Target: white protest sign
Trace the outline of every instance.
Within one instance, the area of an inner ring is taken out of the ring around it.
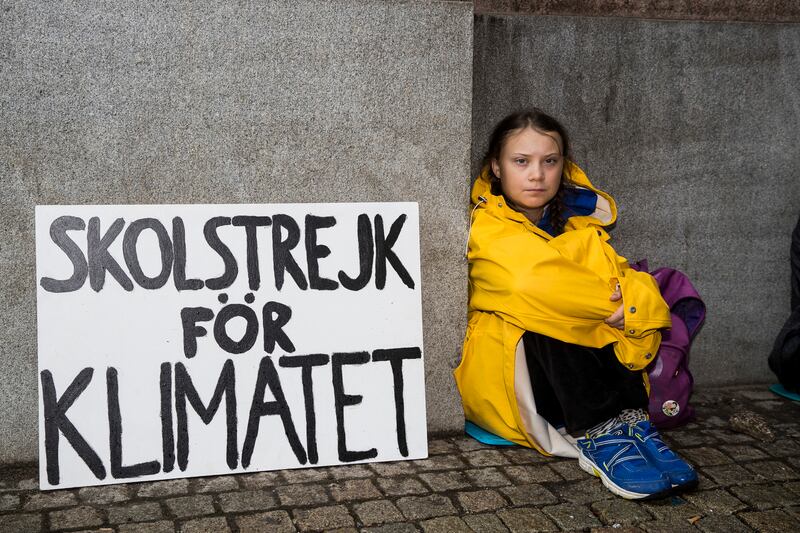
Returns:
[[[414,203],[348,204],[37,206],[36,211],[39,395],[40,487],[46,489],[362,462],[423,458],[427,456],[421,311],[418,206]]]

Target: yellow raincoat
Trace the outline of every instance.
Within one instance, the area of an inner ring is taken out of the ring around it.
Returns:
[[[633,371],[643,369],[656,354],[661,340],[659,329],[671,326],[669,311],[652,276],[632,270],[626,261],[608,244],[609,236],[603,228],[616,220],[616,205],[609,195],[595,188],[577,165],[566,160],[564,172],[574,184],[597,194],[596,210],[592,215],[569,217],[562,234],[554,238],[507,205],[503,197],[492,194],[486,168],[473,187],[471,200],[475,206],[469,238],[469,291],[468,324],[460,365],[454,373],[462,398],[466,419],[491,432],[515,443],[535,448],[546,454],[574,456],[574,448],[536,412],[521,336],[527,330],[567,342],[597,348],[612,344],[619,361]],[[603,323],[621,304],[608,300],[619,282],[624,302],[625,331]]]

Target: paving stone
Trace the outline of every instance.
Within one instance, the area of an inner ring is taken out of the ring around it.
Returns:
[[[518,509],[507,509],[499,511],[497,515],[511,532],[515,533],[547,531],[558,531],[558,527],[545,516],[541,510],[530,508],[522,508]]]
[[[425,533],[472,533],[472,531],[461,518],[454,516],[448,516],[446,517],[441,517],[421,522],[420,525]]]
[[[160,506],[158,502],[140,502],[125,505],[115,506],[108,508],[108,519],[110,524],[117,524],[129,522],[141,522],[155,520],[163,518],[163,514]]]
[[[740,519],[760,533],[783,533],[800,530],[800,522],[785,512],[777,510],[773,510],[750,512],[743,512],[738,515]]]
[[[231,475],[223,476],[205,478],[198,478],[191,480],[190,486],[193,493],[215,493],[239,490],[239,486],[235,476]]]
[[[173,522],[169,521],[159,521],[155,522],[121,524],[119,527],[119,533],[175,533],[175,528]]]
[[[224,517],[214,517],[210,518],[203,518],[190,520],[182,524],[179,530],[182,533],[217,533],[230,532],[231,530]]]
[[[538,483],[556,481],[561,481],[563,478],[545,464],[530,466],[515,466],[503,467],[501,470],[515,483],[521,484]]]
[[[338,502],[364,500],[378,498],[382,496],[380,492],[371,479],[351,479],[328,485],[328,488],[334,500]]]
[[[755,444],[757,446],[767,454],[776,457],[787,457],[800,455],[800,443],[798,443],[797,439],[787,438],[779,438],[774,441],[766,443],[759,442]]]
[[[270,512],[236,517],[236,523],[240,533],[295,533],[296,529],[289,514],[285,511],[272,511]]]
[[[585,480],[594,477],[581,469],[578,465],[577,461],[571,460],[573,461],[561,461],[549,463],[549,467],[558,473],[563,478],[569,481]]]
[[[719,416],[715,416],[703,416],[703,426],[707,427],[711,427],[722,428],[727,427],[728,422]]]
[[[353,527],[345,527],[341,528],[337,528],[329,530],[325,530],[327,531],[324,533],[359,533],[358,529],[357,529]]]
[[[414,462],[416,469],[421,472],[430,471],[463,469],[467,466],[461,458],[457,455],[437,455],[424,460],[419,460]]]
[[[491,446],[483,444],[476,440],[469,437],[457,437],[452,440],[454,444],[460,451],[464,452],[483,449],[487,449],[491,448]]]
[[[501,472],[496,468],[491,467],[489,468],[483,468],[479,469],[465,470],[464,474],[470,479],[474,486],[482,488],[487,487],[494,487],[510,485],[511,481]]]
[[[446,454],[453,454],[458,452],[458,449],[452,441],[445,439],[436,439],[429,442],[428,447],[428,451],[429,455]]]
[[[704,514],[700,509],[685,499],[678,495],[651,501],[645,501],[640,504],[658,519],[675,522],[680,520],[684,520]]]
[[[304,485],[293,485],[278,487],[275,489],[281,504],[287,506],[308,506],[328,503],[330,499],[322,486],[310,484]]]
[[[0,511],[10,511],[18,509],[20,505],[21,501],[19,496],[15,494],[2,494],[0,497]]]
[[[541,485],[535,484],[518,485],[507,487],[503,487],[499,489],[512,503],[515,506],[554,504],[559,502],[554,494]]]
[[[783,510],[792,516],[797,520],[800,520],[800,504],[796,505],[794,505],[785,507]],[[796,500],[796,501],[800,502],[800,500]]]
[[[23,533],[34,533],[42,531],[42,516],[39,514],[10,514],[8,515],[0,515],[0,531],[6,532]]]
[[[407,476],[417,470],[411,461],[407,461],[405,462],[370,463],[370,468],[377,474],[382,477],[403,476]]]
[[[250,491],[241,491],[218,494],[217,499],[223,512],[228,513],[238,513],[252,511],[262,511],[276,508],[278,503],[275,496],[272,491],[264,490],[254,490]]]
[[[53,491],[51,492],[41,492],[33,494],[30,496],[24,506],[25,511],[32,511],[53,509],[72,506],[78,504],[77,499],[74,493],[67,491]]]
[[[766,411],[768,412],[776,409],[780,409],[784,408],[785,404],[782,400],[771,399],[771,400],[762,401],[758,401],[752,404],[756,411],[757,410],[762,412]]]
[[[196,516],[203,516],[215,513],[212,497],[208,495],[193,495],[183,497],[168,499],[165,502],[170,512],[178,518],[186,518]]]
[[[475,533],[507,533],[508,530],[498,516],[493,513],[486,513],[488,514],[467,515],[462,517],[465,522]]]
[[[378,526],[362,529],[362,533],[417,533],[417,528],[413,525],[409,523],[400,523],[396,524],[390,524],[382,526]]]
[[[690,447],[706,445],[716,442],[716,439],[702,432],[662,432],[663,439],[672,449],[681,450],[687,447]]]
[[[69,509],[52,511],[48,514],[49,518],[50,528],[54,530],[63,529],[73,529],[81,527],[95,527],[103,524],[103,519],[98,510],[88,506],[82,506]]]
[[[459,503],[466,513],[479,513],[488,511],[492,511],[506,507],[508,505],[506,501],[497,491],[489,489],[459,492],[456,496]]]
[[[429,492],[417,478],[407,477],[391,477],[389,478],[378,478],[377,482],[384,494],[391,496],[399,496],[417,494],[424,494]]]
[[[655,521],[639,523],[639,527],[648,533],[673,533],[690,529],[693,529],[690,521],[674,518],[662,519]]]
[[[690,461],[694,465],[698,467],[702,467],[726,464],[729,464],[733,462],[731,458],[714,448],[706,447],[680,449],[680,454]]]
[[[137,496],[141,498],[146,498],[150,497],[157,498],[185,494],[188,492],[189,483],[188,479],[176,479],[145,483],[140,485],[137,492]]]
[[[797,471],[780,461],[760,461],[760,462],[745,464],[744,467],[755,474],[767,480],[774,481],[786,481],[800,478]]]
[[[560,527],[566,530],[581,529],[585,529],[593,527],[601,527],[602,523],[598,520],[587,506],[568,503],[546,507],[541,510]]]
[[[800,482],[796,481],[792,481],[784,484],[782,485],[790,491],[793,492],[799,496],[798,501],[800,501]]]
[[[721,489],[706,491],[700,491],[686,494],[684,497],[699,509],[705,514],[711,513],[720,514],[731,514],[743,509],[747,508],[747,505],[726,491]]]
[[[706,533],[727,533],[750,532],[753,530],[736,517],[732,515],[717,515],[709,515],[701,517],[695,524],[697,528]]]
[[[367,526],[391,522],[395,522],[403,520],[403,515],[391,501],[387,500],[375,500],[356,504],[354,506],[354,511],[360,522]]]
[[[613,498],[615,499],[595,502],[590,505],[592,509],[600,520],[609,525],[617,524],[626,525],[636,525],[637,523],[649,521],[653,518],[647,509],[632,501],[619,498]]]
[[[715,488],[719,488],[719,484],[710,478],[701,471],[697,471],[698,479],[698,490],[707,490]]]
[[[278,472],[272,471],[268,472],[261,472],[237,476],[239,479],[243,487],[249,489],[256,489],[272,487],[283,484]]]
[[[747,435],[733,431],[729,429],[708,429],[703,432],[710,438],[713,443],[724,444],[749,443],[755,443],[756,440]]]
[[[473,467],[481,467],[505,465],[509,464],[509,460],[497,450],[477,450],[479,451],[468,452],[463,454],[464,459]]]
[[[293,484],[317,482],[329,481],[331,479],[331,475],[329,469],[319,468],[307,468],[303,469],[285,470],[281,471],[282,476],[288,483]]]
[[[732,464],[728,465],[722,465],[703,468],[703,472],[709,476],[714,481],[720,485],[725,486],[729,486],[738,484],[755,483],[763,482],[764,478],[748,470],[737,464]]]
[[[133,524],[120,524],[119,529],[119,533],[175,533],[175,524],[174,524],[168,520],[161,520],[157,522],[145,522]]]
[[[768,458],[768,455],[763,451],[757,447],[749,444],[736,444],[732,445],[723,445],[719,447],[725,454],[735,459],[736,462],[758,460]]]
[[[18,490],[28,491],[35,490],[39,490],[39,486],[38,479],[34,478],[24,479],[19,481],[17,485]]]
[[[364,464],[359,464],[355,465],[348,465],[332,467],[329,470],[331,477],[336,480],[359,478],[368,478],[373,476],[374,474],[372,470],[370,470],[369,466]]]
[[[798,496],[791,491],[780,485],[742,485],[728,489],[739,499],[747,503],[757,510],[763,510],[790,505],[798,501]]]
[[[645,531],[639,527],[633,526],[623,526],[619,524],[615,524],[612,526],[597,528],[592,528],[589,533],[640,533]]]
[[[86,503],[97,505],[105,505],[129,500],[131,492],[130,487],[123,485],[114,485],[110,486],[103,486],[87,487],[81,488],[78,492],[78,496],[80,500]]]
[[[450,499],[443,495],[436,494],[428,496],[410,496],[398,499],[396,504],[405,517],[411,520],[418,520],[442,516],[458,514]]]
[[[502,453],[512,464],[528,464],[548,462],[554,460],[554,458],[545,456],[534,449],[518,446],[516,447],[510,447],[502,449]]]
[[[447,471],[441,472],[421,473],[418,477],[435,492],[441,492],[451,490],[463,489],[472,486],[464,473],[460,471]]]
[[[775,400],[776,396],[771,391],[767,389],[768,390],[743,390],[738,392],[738,395],[750,400]]]
[[[351,527],[355,525],[353,519],[350,515],[345,507],[341,505],[319,507],[308,509],[301,509],[293,511],[298,528],[302,531],[319,530],[328,530],[340,527]]]
[[[582,481],[561,484],[554,486],[554,490],[561,500],[574,503],[583,504],[617,497],[604,487],[598,478],[593,477]]]

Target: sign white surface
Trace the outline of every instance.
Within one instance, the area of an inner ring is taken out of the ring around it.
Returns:
[[[427,457],[421,311],[418,206],[414,203],[354,204],[43,206],[36,207],[40,461],[40,487],[47,489],[277,469]]]

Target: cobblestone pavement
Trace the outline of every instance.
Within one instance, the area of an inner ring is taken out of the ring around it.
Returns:
[[[576,461],[547,458],[525,448],[490,448],[462,436],[431,438],[429,460],[269,472],[42,492],[38,491],[36,465],[17,465],[0,468],[0,531],[94,531],[128,533],[251,531],[266,532],[323,531],[416,532],[514,532],[571,530],[668,532],[698,530],[707,532],[768,531],[800,531],[800,405],[773,395],[763,386],[697,390],[693,400],[699,414],[696,424],[664,433],[666,439],[699,469],[701,481],[696,491],[653,502],[632,502],[615,497],[595,479],[580,471]],[[749,411],[764,416],[776,439],[769,442],[733,430],[729,424],[730,415]]]

